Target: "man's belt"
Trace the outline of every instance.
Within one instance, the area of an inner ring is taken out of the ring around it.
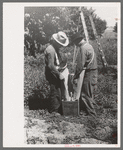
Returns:
[[[59,66],[58,70],[59,72],[63,72],[67,67],[67,63],[65,66],[61,68]]]
[[[93,69],[84,69],[86,72],[93,71],[97,70],[97,68]]]

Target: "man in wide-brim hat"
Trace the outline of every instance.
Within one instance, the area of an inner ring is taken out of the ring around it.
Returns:
[[[81,74],[84,69],[85,71],[84,78],[81,91],[80,98],[80,108],[84,110],[85,110],[86,115],[90,114],[91,115],[96,116],[96,112],[95,111],[94,106],[93,104],[95,103],[93,97],[93,92],[96,88],[97,80],[97,62],[96,55],[92,46],[84,40],[84,38],[78,31],[77,33],[73,35],[72,39],[72,43],[74,43],[77,47],[78,54],[76,60],[77,58],[77,64],[75,70],[74,78],[74,83],[81,84],[76,82],[75,81],[79,80],[79,81],[83,79],[80,79],[80,74]],[[76,96],[77,92],[76,94],[77,90],[74,94]]]
[[[48,81],[50,85],[50,95],[49,99],[50,107],[50,113],[54,113],[54,114],[58,115],[61,110],[61,81],[65,80],[64,79],[64,77],[61,72],[67,67],[66,62],[67,64],[67,59],[64,58],[66,57],[62,57],[59,51],[59,50],[61,47],[65,47],[69,44],[69,40],[65,33],[61,31],[59,31],[59,32],[52,35],[51,40],[52,38],[51,43],[46,49],[44,52],[45,54],[45,74],[46,78]],[[68,70],[65,71],[68,72]]]

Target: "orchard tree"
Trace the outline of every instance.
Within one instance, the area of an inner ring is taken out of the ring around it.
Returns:
[[[105,22],[107,21],[103,20],[94,13],[95,11],[94,9],[92,12],[92,16],[95,26],[95,27],[97,31],[98,36],[102,36],[102,35],[104,32],[106,28],[107,23]],[[89,34],[89,38],[93,40],[95,39],[93,31],[89,17],[89,13],[88,12],[89,10],[85,7],[84,6],[83,11],[84,15],[87,28]],[[78,13],[78,9],[77,7],[73,8],[77,10],[75,12],[75,10],[70,13],[72,14],[71,17],[72,15],[71,19],[77,24],[78,24],[79,29],[81,32],[82,33],[84,32],[82,22],[79,16],[80,16],[79,11]]]
[[[76,32],[78,26],[78,28],[81,33],[85,33],[83,31],[82,21],[81,23],[78,7],[26,7],[25,10],[25,46],[28,50],[30,54],[31,55],[35,57],[35,52],[41,48],[41,45],[44,45],[48,43],[53,33],[57,33],[59,31],[63,31],[66,33],[70,40],[71,40],[71,36]],[[95,25],[97,30],[97,33],[100,37],[106,28],[106,21],[100,19],[97,15],[93,13],[92,16],[94,20]],[[84,14],[88,32],[89,33],[89,37],[90,39],[94,39],[94,36],[89,17],[86,12],[87,10],[87,8],[85,8]]]
[[[31,55],[35,57],[36,45],[38,50],[39,48],[40,50],[40,46],[48,43],[50,39],[52,34],[58,32],[59,30],[63,30],[64,25],[65,27],[66,22],[65,18],[60,15],[60,10],[55,7],[29,7],[25,8],[25,45],[28,50],[29,50],[30,54]]]
[[[113,31],[117,33],[117,22],[114,27],[114,30]]]

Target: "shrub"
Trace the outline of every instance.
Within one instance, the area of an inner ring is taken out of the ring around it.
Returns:
[[[106,60],[109,65],[117,65],[117,40],[113,39],[107,40],[109,39],[103,38],[101,39],[100,40],[101,46],[105,56]],[[90,41],[90,42],[92,45],[97,55],[97,61],[98,65],[102,65],[102,61],[100,55],[96,41]]]
[[[41,55],[37,57],[37,59],[34,58],[29,56],[25,59],[24,72],[24,99],[25,105],[27,105],[29,100],[29,98],[31,98],[35,97],[36,99],[39,98],[41,100],[46,99],[48,96],[49,92],[50,88],[49,90],[49,85],[46,80],[45,78],[44,71],[44,60],[43,55]]]
[[[104,51],[107,62],[109,65],[117,65],[117,40],[113,39],[107,40],[109,39],[102,39],[101,42],[102,47]]]
[[[94,98],[95,100],[98,105],[103,107],[104,108],[116,108],[117,106],[117,94],[116,96],[117,90],[117,80],[115,79],[111,76],[105,76],[101,74],[98,76],[97,89],[94,93]]]

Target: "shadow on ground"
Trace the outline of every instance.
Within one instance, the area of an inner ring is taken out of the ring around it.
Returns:
[[[34,97],[31,97],[28,99],[29,109],[32,110],[44,109],[48,109],[49,111],[49,99],[48,98],[44,99],[41,99],[41,98],[37,96],[32,96]]]

